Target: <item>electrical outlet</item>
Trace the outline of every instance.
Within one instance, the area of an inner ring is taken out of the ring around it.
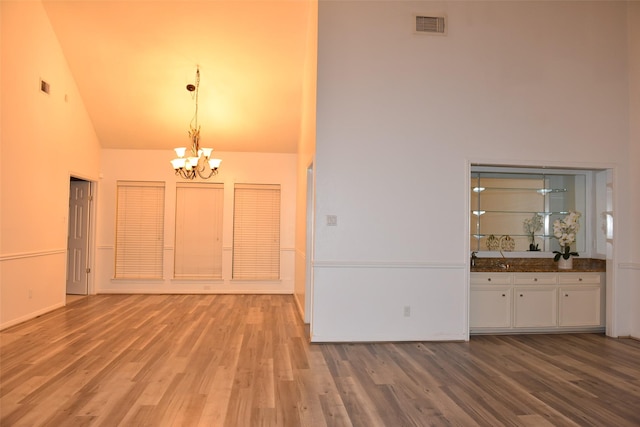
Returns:
[[[411,315],[411,307],[409,306],[404,306],[404,311],[403,309],[404,315],[404,317],[410,317]]]
[[[327,215],[326,218],[326,222],[328,226],[337,226],[337,216],[335,215]]]

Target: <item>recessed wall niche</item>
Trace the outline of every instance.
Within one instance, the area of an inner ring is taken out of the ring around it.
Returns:
[[[587,211],[588,197],[592,190],[592,171],[534,169],[473,166],[471,170],[470,213],[470,247],[472,251],[489,251],[497,254],[512,252],[527,252],[529,256],[534,252],[545,254],[559,249],[559,244],[553,236],[553,222],[557,219],[562,219],[571,211],[581,212],[580,227],[574,249],[583,254],[587,249],[588,227],[591,218]]]

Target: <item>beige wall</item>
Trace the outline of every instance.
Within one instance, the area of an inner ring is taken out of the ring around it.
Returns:
[[[96,280],[98,293],[214,293],[218,292],[237,293],[293,293],[296,179],[296,154],[277,154],[214,152],[222,161],[219,174],[209,181],[224,184],[223,248],[223,280],[173,280],[173,256],[175,229],[175,183],[185,181],[175,175],[169,161],[175,156],[172,150],[106,150],[102,151],[102,164],[98,195],[98,220]],[[116,185],[118,180],[162,181],[165,185],[164,269],[163,280],[155,281],[113,279],[115,230]],[[233,193],[234,183],[269,184],[281,184],[281,279],[273,281],[239,281],[231,279],[233,230]]]
[[[0,327],[5,327],[64,304],[65,296],[68,202],[70,174],[89,179],[97,179],[99,167],[99,145],[92,126],[58,43],[40,2],[1,1],[2,64],[1,101],[2,106],[1,129],[1,161],[0,275]],[[51,88],[49,96],[40,91],[40,79],[46,80]]]

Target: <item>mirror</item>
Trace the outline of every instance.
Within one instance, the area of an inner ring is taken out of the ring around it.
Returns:
[[[558,219],[563,219],[571,211],[581,212],[580,227],[574,247],[577,252],[585,252],[586,243],[585,239],[587,179],[586,172],[530,172],[502,172],[494,168],[472,167],[471,184],[470,222],[471,236],[470,247],[472,251],[535,252],[551,252],[559,249],[558,241],[553,236],[553,222]]]

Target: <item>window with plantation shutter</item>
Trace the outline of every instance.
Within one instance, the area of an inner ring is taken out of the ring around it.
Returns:
[[[117,181],[115,265],[115,278],[138,279],[161,279],[163,270],[164,222],[164,195],[165,187],[163,182]]]
[[[222,236],[224,188],[223,184],[193,183],[177,183],[176,188],[176,219],[174,261],[174,278],[199,279],[217,279],[222,278]]]
[[[280,278],[280,185],[264,185],[236,184],[234,192],[233,269],[233,279],[275,280]]]

